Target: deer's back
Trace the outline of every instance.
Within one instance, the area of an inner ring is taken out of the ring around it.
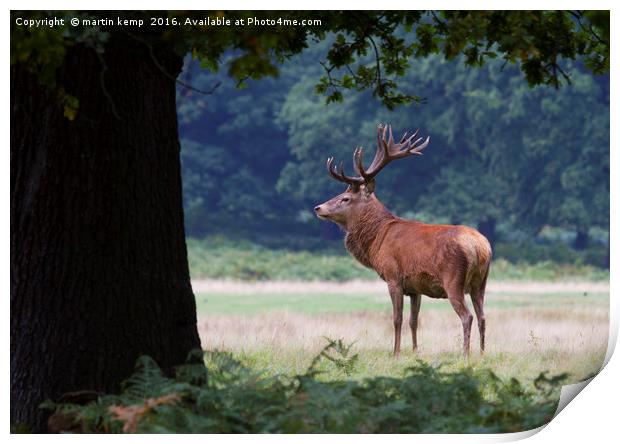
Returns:
[[[384,280],[402,283],[406,294],[421,293],[432,297],[443,298],[447,297],[446,286],[456,283],[467,293],[474,291],[484,282],[491,259],[491,249],[488,240],[476,230],[467,226],[453,225],[434,225],[400,219],[396,219],[386,225],[384,231],[371,250],[371,258],[373,267]]]

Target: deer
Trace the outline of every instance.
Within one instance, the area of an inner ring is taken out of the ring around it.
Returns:
[[[480,337],[480,352],[484,354],[485,342],[485,324],[484,305],[485,289],[490,267],[492,252],[488,239],[472,227],[460,225],[427,224],[416,220],[406,220],[396,216],[383,205],[375,194],[376,175],[392,161],[415,155],[422,155],[422,150],[430,144],[430,136],[417,138],[419,128],[410,137],[405,133],[397,144],[394,139],[391,125],[377,125],[377,144],[374,159],[367,169],[363,162],[363,147],[356,147],[353,154],[353,162],[357,176],[346,176],[342,163],[336,169],[333,156],[327,159],[327,170],[332,178],[347,185],[346,191],[313,208],[318,218],[336,223],[346,232],[344,241],[347,251],[361,264],[374,270],[387,285],[392,305],[394,333],[394,356],[400,355],[404,296],[410,297],[410,314],[409,321],[414,354],[417,348],[417,327],[422,295],[434,298],[447,299],[460,319],[463,330],[463,355],[468,359],[470,351],[470,337],[473,318],[465,302],[465,293],[470,295],[476,316]]]

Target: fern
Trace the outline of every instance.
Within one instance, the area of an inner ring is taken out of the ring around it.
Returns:
[[[293,376],[266,376],[244,365],[229,353],[216,351],[199,353],[201,363],[196,363],[196,354],[184,365],[177,368],[174,377],[166,376],[152,359],[144,356],[138,360],[135,373],[124,383],[121,394],[101,396],[86,405],[45,403],[44,407],[55,411],[50,421],[53,431],[129,433],[133,432],[152,433],[433,433],[498,432],[527,430],[541,425],[550,420],[556,407],[560,388],[567,375],[549,377],[542,373],[531,388],[526,387],[515,379],[503,380],[489,370],[475,370],[468,368],[455,372],[442,371],[440,367],[418,361],[400,377],[375,377],[362,380],[321,381],[322,366],[332,365],[348,375],[354,371],[358,355],[352,353],[352,346],[326,337],[327,343],[304,373]]]

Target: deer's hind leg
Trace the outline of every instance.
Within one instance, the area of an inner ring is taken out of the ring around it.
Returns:
[[[463,284],[463,280],[455,276],[450,280],[448,282],[445,288],[448,299],[461,321],[463,329],[463,354],[467,357],[469,357],[471,328],[473,320],[473,316],[467,307],[465,300]]]
[[[481,355],[484,351],[485,347],[485,318],[483,304],[484,306],[484,289],[471,292],[471,298],[476,316],[477,320],[480,338],[480,349]]]
[[[480,338],[480,350],[481,354],[484,353],[485,345],[485,333],[486,327],[484,311],[484,303],[486,283],[488,275],[488,269],[480,285],[476,290],[472,290],[470,294],[477,320]]]

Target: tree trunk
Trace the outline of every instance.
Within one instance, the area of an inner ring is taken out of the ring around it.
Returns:
[[[588,230],[586,229],[578,229],[577,232],[574,244],[574,248],[577,250],[583,250],[587,248],[589,243],[589,239]]]
[[[151,355],[166,371],[185,360],[190,350],[200,347],[196,324],[195,302],[189,278],[183,222],[179,152],[175,102],[175,78],[182,66],[182,59],[164,48],[154,48],[155,64],[144,44],[112,37],[106,45],[104,66],[93,50],[80,45],[70,48],[56,78],[66,92],[80,99],[75,121],[64,117],[58,94],[39,85],[37,78],[18,65],[11,68],[11,423],[24,423],[33,431],[45,431],[48,413],[37,408],[41,402],[75,390],[116,391],[121,381],[131,374],[138,356]]]
[[[494,248],[496,241],[496,219],[492,217],[487,217],[489,218],[479,221],[478,225],[478,229],[480,233],[484,235],[488,240],[492,248]]]

